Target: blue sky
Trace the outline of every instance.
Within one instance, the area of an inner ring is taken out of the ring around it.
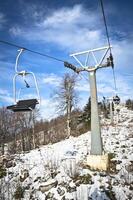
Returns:
[[[100,47],[108,45],[107,43],[100,5],[100,1],[98,0],[90,1],[92,0],[69,0],[65,1],[57,0],[48,1],[38,0],[17,0],[13,5],[13,1],[9,0],[4,1],[0,0],[0,39],[24,46],[30,49],[54,56],[72,63],[77,64],[73,59],[68,56],[72,53]],[[133,92],[132,88],[133,84],[133,70],[132,61],[133,53],[132,49],[133,43],[133,27],[132,21],[133,15],[132,11],[133,7],[133,2],[130,0],[126,1],[122,0],[103,0],[104,4],[111,43],[113,47],[113,51],[118,94],[123,100],[129,98],[133,98]],[[20,68],[34,72],[38,81],[41,97],[41,105],[40,110],[44,119],[49,119],[55,116],[55,105],[56,103],[52,98],[53,91],[60,85],[60,81],[64,74],[71,71],[68,69],[64,68],[63,63],[59,62],[25,51],[21,57],[20,62]],[[1,73],[0,86],[0,106],[6,106],[13,103],[12,80],[14,73],[14,69],[15,61],[18,49],[0,43],[0,69]],[[98,96],[99,100],[104,96],[111,96],[115,95],[112,69],[110,68],[97,71]],[[88,73],[82,73],[78,80],[76,89],[80,97],[79,106],[83,107],[87,101],[89,96],[89,88]],[[34,95],[34,87],[29,90],[22,90],[22,95],[26,95],[30,97]],[[18,87],[25,87],[21,79],[20,78],[17,83]],[[27,78],[32,88],[34,86],[33,81],[29,78]]]

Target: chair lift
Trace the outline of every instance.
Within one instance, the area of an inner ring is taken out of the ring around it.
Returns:
[[[16,58],[15,68],[15,72],[16,72],[13,78],[13,86],[14,100],[15,104],[10,106],[7,106],[7,109],[12,110],[14,112],[24,112],[31,111],[35,109],[36,105],[40,103],[40,96],[38,87],[36,78],[33,72],[26,72],[25,70],[21,71],[18,71],[18,62],[21,54],[24,50],[25,49],[20,49],[18,54]],[[28,75],[32,75],[34,81],[37,94],[38,98],[31,99],[27,99],[21,100],[19,99],[20,97],[20,93],[22,88],[19,90],[18,101],[16,98],[16,78],[19,76],[23,77],[23,79],[26,85],[26,88],[30,88],[30,87],[26,80],[25,79],[26,75],[27,77]]]
[[[117,95],[113,97],[113,102],[118,105],[120,102],[120,97]]]

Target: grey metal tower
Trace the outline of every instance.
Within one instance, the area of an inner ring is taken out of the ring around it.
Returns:
[[[72,69],[76,72],[79,73],[83,71],[85,71],[89,72],[90,87],[91,103],[91,155],[102,155],[103,151],[103,147],[102,143],[101,132],[99,116],[98,109],[97,87],[96,82],[96,71],[101,68],[113,66],[113,59],[111,56],[107,57],[107,59],[105,63],[103,63],[107,54],[111,47],[110,46],[106,46],[106,47],[99,48],[91,50],[84,51],[82,52],[76,53],[69,55],[72,57],[77,61],[80,66],[80,68],[77,68],[71,64],[67,66],[67,63],[65,66]],[[100,51],[102,51],[104,52],[100,60],[101,61],[98,61],[95,54]],[[88,58],[91,56],[95,64],[93,65],[95,66],[89,66],[88,63]],[[80,61],[79,56],[81,57],[83,54],[85,57],[85,61],[84,63]]]

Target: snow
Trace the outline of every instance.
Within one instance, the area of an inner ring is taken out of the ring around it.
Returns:
[[[108,173],[93,171],[83,167],[87,155],[90,151],[91,134],[92,133],[88,132],[78,137],[70,137],[70,138],[52,145],[42,146],[40,148],[33,150],[28,153],[18,155],[17,154],[15,158],[16,166],[8,169],[8,175],[2,179],[0,179],[2,188],[1,194],[4,194],[5,199],[14,199],[13,195],[18,185],[25,188],[24,196],[24,200],[35,199],[43,200],[48,199],[47,195],[52,196],[48,198],[60,200],[64,198],[65,199],[84,200],[88,200],[89,197],[93,200],[110,200],[105,191],[106,190],[114,192],[116,199],[121,200],[132,199],[133,194],[130,188],[133,182],[133,170],[127,170],[132,163],[133,159],[133,144],[132,146],[133,138],[128,136],[133,134],[133,111],[130,111],[122,107],[120,111],[119,116],[115,114],[116,123],[111,126],[109,120],[102,120],[102,135],[104,147],[104,151],[107,153],[114,153],[114,157],[113,159],[116,164],[116,169],[115,173]],[[88,184],[80,183],[77,187],[73,179],[79,175],[83,176],[89,173],[90,174],[92,183],[86,183]],[[43,193],[39,190],[39,187],[54,183],[57,180],[58,185]],[[25,169],[29,171],[29,176],[22,182],[20,182],[20,176]],[[63,195],[59,194],[61,190]],[[76,190],[73,190],[75,186]]]

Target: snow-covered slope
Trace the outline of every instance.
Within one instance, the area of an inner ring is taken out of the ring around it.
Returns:
[[[121,200],[132,199],[133,179],[133,116],[133,112],[129,111],[125,108],[122,108],[119,114],[119,122],[112,126],[110,125],[108,120],[102,122],[102,134],[105,152],[111,153],[110,156],[112,156],[111,169],[109,172],[105,172],[91,171],[85,164],[86,155],[90,152],[90,131],[76,138],[73,137],[52,145],[43,146],[38,149],[33,150],[28,153],[15,156],[16,167],[7,168],[7,176],[1,179],[1,199],[14,199],[20,195],[25,200],[33,199],[38,200],[52,199],[53,200],[86,200],[90,199],[97,200],[103,200],[116,199]],[[115,116],[118,122],[118,116]]]

